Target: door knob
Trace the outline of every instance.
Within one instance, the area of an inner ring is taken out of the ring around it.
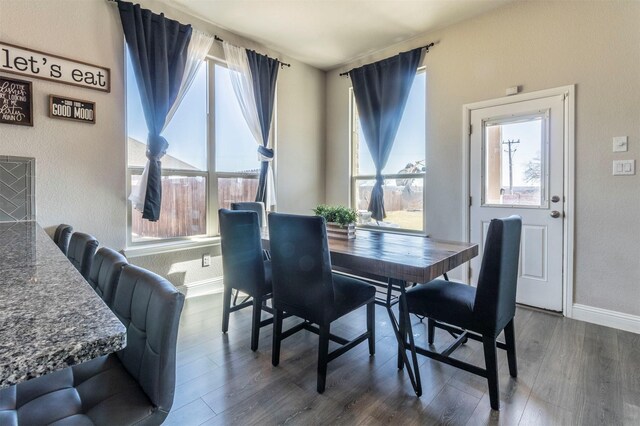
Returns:
[[[560,212],[555,210],[551,212],[550,215],[553,218],[557,218],[561,216]]]
[[[560,201],[560,197],[556,195],[554,195],[553,197],[552,195],[551,201],[554,203],[556,203]]]

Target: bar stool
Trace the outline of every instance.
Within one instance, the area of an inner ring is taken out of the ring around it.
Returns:
[[[95,253],[99,244],[97,240],[92,236],[88,234],[76,232],[71,236],[67,253],[67,257],[84,278],[88,279]]]

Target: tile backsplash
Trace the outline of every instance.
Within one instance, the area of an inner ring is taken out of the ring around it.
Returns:
[[[0,222],[15,221],[35,220],[35,159],[31,158],[0,155]]]

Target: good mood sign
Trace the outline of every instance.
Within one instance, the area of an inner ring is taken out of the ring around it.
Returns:
[[[101,91],[110,92],[110,69],[83,62],[70,59],[6,43],[0,41],[0,71],[78,86]]]
[[[87,101],[62,97],[54,95],[50,95],[50,117],[55,118],[59,118],[84,122],[95,123],[95,102]]]

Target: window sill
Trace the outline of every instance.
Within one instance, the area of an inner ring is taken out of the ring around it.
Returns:
[[[206,247],[215,246],[220,244],[220,239],[219,235],[214,237],[205,237],[197,238],[181,241],[162,242],[149,244],[143,244],[127,247],[124,251],[124,255],[128,258],[133,258],[168,253],[185,250],[196,249]]]

